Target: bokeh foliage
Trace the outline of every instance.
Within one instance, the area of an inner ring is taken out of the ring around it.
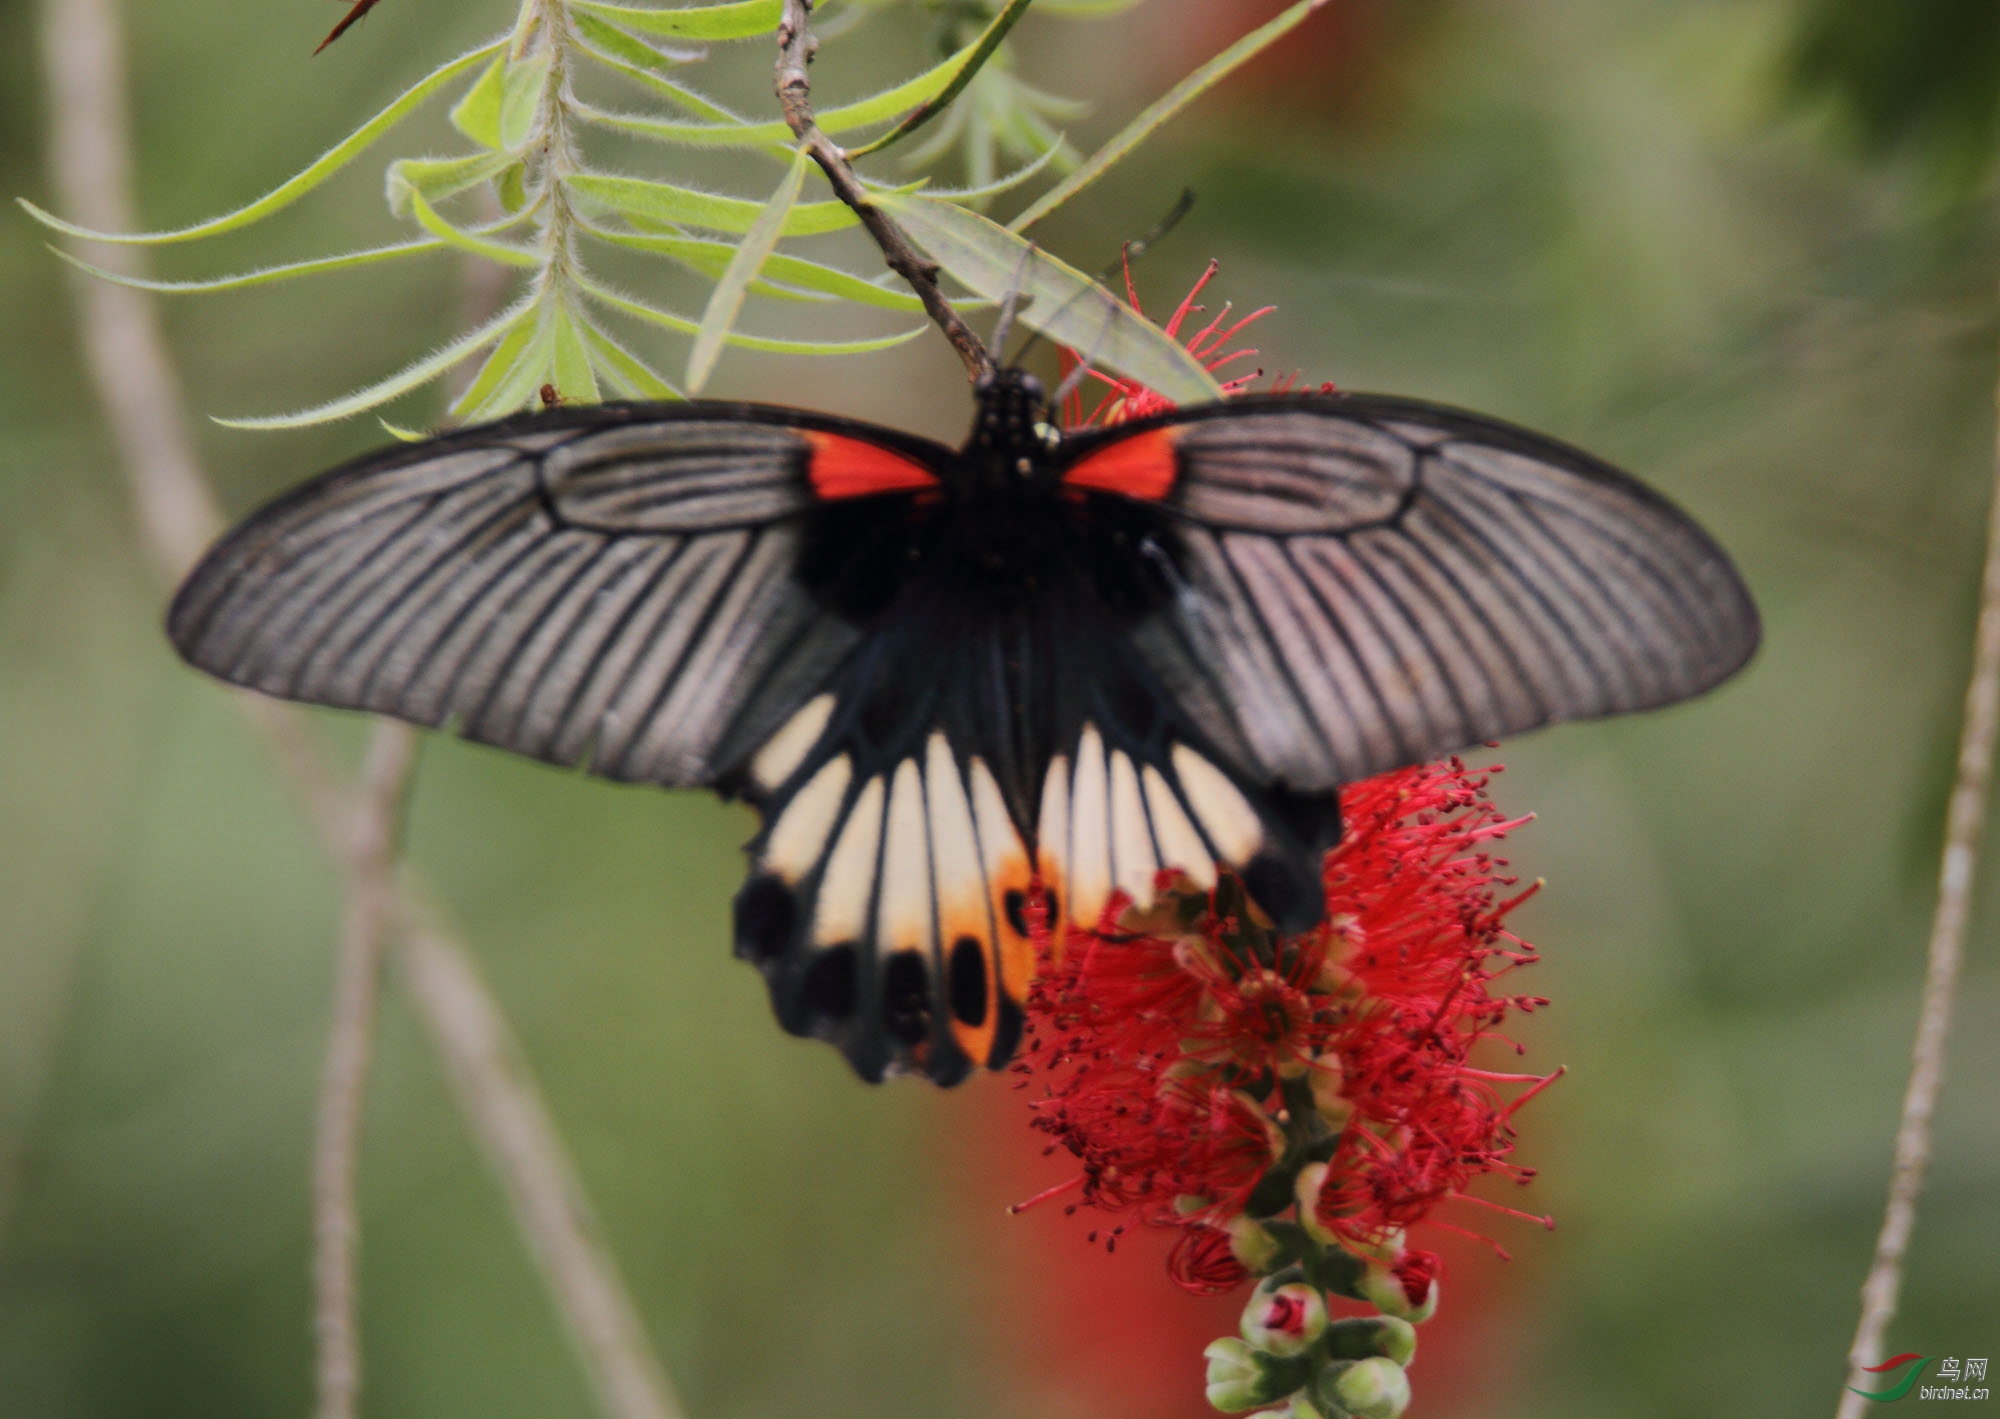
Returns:
[[[1257,328],[1268,368],[1469,404],[1568,436],[1640,472],[1707,521],[1741,561],[1767,613],[1767,647],[1744,680],[1710,700],[1638,721],[1570,728],[1503,748],[1502,806],[1541,815],[1511,842],[1516,866],[1551,886],[1517,921],[1544,949],[1529,1062],[1572,1069],[1522,1120],[1552,1237],[1467,1212],[1520,1260],[1461,1262],[1442,1318],[1480,1331],[1477,1374],[1414,1371],[1418,1416],[1815,1416],[1830,1412],[1882,1192],[1916,1002],[1935,841],[1965,666],[1990,460],[2000,242],[1990,181],[1993,80],[1990,6],[1853,0],[1462,0],[1418,9],[1343,4],[1037,231],[1053,252],[1095,270],[1191,185],[1201,201],[1138,273],[1149,304],[1168,305],[1218,255],[1224,296],[1281,307]],[[20,218],[0,224],[0,954],[0,1415],[296,1415],[308,1396],[305,1169],[336,906],[331,875],[218,691],[174,664],[41,232]],[[749,818],[701,797],[612,788],[442,740],[429,742],[412,820],[414,856],[443,888],[512,1013],[692,1416],[1078,1415],[1010,1346],[1061,1277],[1017,1285],[995,1259],[1054,1218],[977,1207],[966,1097],[855,1085],[833,1052],[778,1035],[754,974],[727,959],[727,904]],[[367,1128],[364,1275],[371,1414],[587,1415],[588,1396],[412,1022],[392,1009]],[[206,216],[274,183],[441,57],[504,23],[510,6],[387,4],[310,64],[329,16],[284,5],[132,5],[145,215],[162,226]],[[465,295],[449,257],[166,309],[199,411],[298,407],[406,361],[458,329]],[[2000,972],[1980,914],[1933,1177],[1892,1348],[1976,1356],[2000,1346]],[[1082,45],[1062,21],[1023,22],[1018,74],[1097,104],[1070,132],[1082,152],[1251,17],[1236,0],[1150,0]],[[809,403],[954,439],[967,409],[956,360],[933,336],[903,350],[839,361],[731,354],[708,392]],[[393,239],[372,177],[355,174],[216,259],[169,252],[162,273],[192,277]],[[232,510],[380,438],[361,422],[272,436],[204,429],[203,450]],[[871,93],[936,60],[932,34],[891,14],[825,46],[815,80],[829,100]],[[47,204],[32,44],[0,50],[0,184]],[[1815,116],[1827,93],[1891,141],[1886,159],[1857,161]],[[760,46],[716,83],[737,113],[763,112],[770,64]],[[1936,203],[1934,131],[1950,132],[1951,210]],[[31,33],[34,7],[4,0],[11,33]],[[701,307],[665,278],[660,301]]]

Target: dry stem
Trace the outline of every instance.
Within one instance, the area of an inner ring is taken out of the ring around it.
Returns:
[[[818,46],[808,27],[813,0],[785,0],[778,34],[779,50],[774,86],[786,123],[825,174],[838,197],[852,209],[881,250],[887,265],[910,285],[933,320],[960,355],[971,379],[992,374],[995,363],[985,346],[943,294],[938,284],[939,267],[918,254],[892,220],[870,201],[847,156],[816,124],[811,104],[808,68]]]
[[[1882,1360],[1885,1333],[1897,1310],[1902,1271],[1930,1156],[1933,1116],[1944,1078],[1947,1043],[1988,806],[1996,732],[2000,727],[2000,429],[1996,429],[1995,476],[1971,677],[1967,688],[1955,781],[1949,804],[1937,900],[1929,941],[1927,972],[1911,1068],[1895,1143],[1891,1185],[1871,1268],[1861,1290],[1862,1310],[1849,1355],[1849,1374],[1836,1419],[1861,1419],[1871,1403],[1854,1390],[1882,1388],[1863,1372]],[[2000,415],[2000,391],[1996,391],[1996,413]]]
[[[316,1184],[316,1232],[339,1257],[319,1278],[320,1324],[323,1359],[344,1354],[347,1372],[322,1376],[322,1394],[353,1396],[358,1379],[352,1341],[352,1157],[376,956],[385,930],[398,929],[417,1007],[463,1107],[480,1138],[604,1406],[615,1419],[676,1419],[679,1411],[609,1256],[594,1238],[576,1178],[517,1051],[494,1044],[507,1038],[502,1015],[463,944],[425,911],[420,935],[407,934],[420,915],[410,885],[395,880],[391,845],[407,730],[385,729],[371,757],[370,790],[359,820],[351,816],[353,797],[298,710],[252,695],[231,696],[256,730],[342,876],[347,905],[335,1039],[329,1055]],[[222,521],[199,469],[172,366],[148,295],[127,288],[80,279],[75,286],[84,353],[118,448],[145,545],[169,578],[178,579],[213,538]],[[46,0],[43,58],[51,112],[51,169],[62,207],[78,222],[102,230],[134,230],[121,24],[112,0]],[[94,258],[110,268],[137,272],[143,263],[132,247],[117,247]]]

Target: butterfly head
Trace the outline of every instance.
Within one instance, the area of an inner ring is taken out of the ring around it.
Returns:
[[[1062,437],[1050,417],[1044,388],[1037,376],[1017,368],[1006,368],[981,376],[973,386],[977,404],[974,422],[964,450],[964,457],[979,470],[983,479],[996,483],[1015,483],[1034,479]]]

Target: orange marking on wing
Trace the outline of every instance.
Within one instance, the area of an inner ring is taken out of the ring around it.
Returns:
[[[1143,500],[1158,501],[1171,491],[1179,469],[1174,449],[1177,431],[1172,428],[1161,428],[1116,441],[1104,449],[1081,460],[1063,476],[1064,486],[1109,492]]]
[[[993,978],[989,937],[991,929],[985,901],[975,898],[968,902],[953,904],[940,903],[940,923],[945,978],[942,984],[948,1022],[953,1036],[965,1056],[976,1065],[986,1064],[997,1029],[999,982]],[[983,1017],[970,1024],[958,1016],[950,985],[958,943],[966,938],[976,942],[986,964],[987,974]]]
[[[934,489],[938,483],[935,474],[925,466],[871,442],[822,431],[803,431],[803,436],[812,447],[808,471],[816,495],[822,499],[837,500],[900,491]]]

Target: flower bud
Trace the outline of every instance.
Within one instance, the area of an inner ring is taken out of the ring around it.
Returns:
[[[1281,1250],[1279,1242],[1267,1229],[1249,1217],[1239,1216],[1230,1219],[1226,1224],[1232,1253],[1237,1261],[1247,1270],[1253,1273],[1263,1273],[1269,1271],[1278,1258]]]
[[[1360,1288],[1364,1297],[1385,1314],[1416,1323],[1428,1320],[1436,1311],[1439,1293],[1436,1278],[1441,1258],[1428,1251],[1410,1250],[1388,1265],[1370,1264],[1362,1278]]]
[[[1285,1357],[1302,1354],[1327,1330],[1328,1318],[1324,1299],[1316,1289],[1298,1280],[1274,1285],[1275,1277],[1258,1284],[1241,1317],[1241,1335],[1250,1345],[1276,1356]]]
[[[1299,1170],[1294,1182],[1294,1193],[1300,1225],[1313,1240],[1324,1246],[1339,1245],[1336,1236],[1319,1218],[1317,1212],[1318,1199],[1330,1169],[1327,1162],[1314,1162],[1306,1165]]]
[[[1206,1393],[1209,1403],[1217,1410],[1228,1413],[1241,1412],[1280,1401],[1303,1387],[1309,1376],[1301,1360],[1271,1356],[1232,1336],[1212,1341],[1203,1352],[1207,1360]]]
[[[1325,1388],[1324,1397],[1355,1419],[1399,1419],[1410,1403],[1411,1391],[1404,1369],[1389,1358],[1378,1357],[1359,1361],[1346,1367]]]
[[[1408,1366],[1416,1353],[1417,1335],[1411,1322],[1389,1316],[1351,1318],[1334,1323],[1328,1330],[1324,1352],[1334,1358],[1359,1359],[1385,1357],[1402,1366]]]

